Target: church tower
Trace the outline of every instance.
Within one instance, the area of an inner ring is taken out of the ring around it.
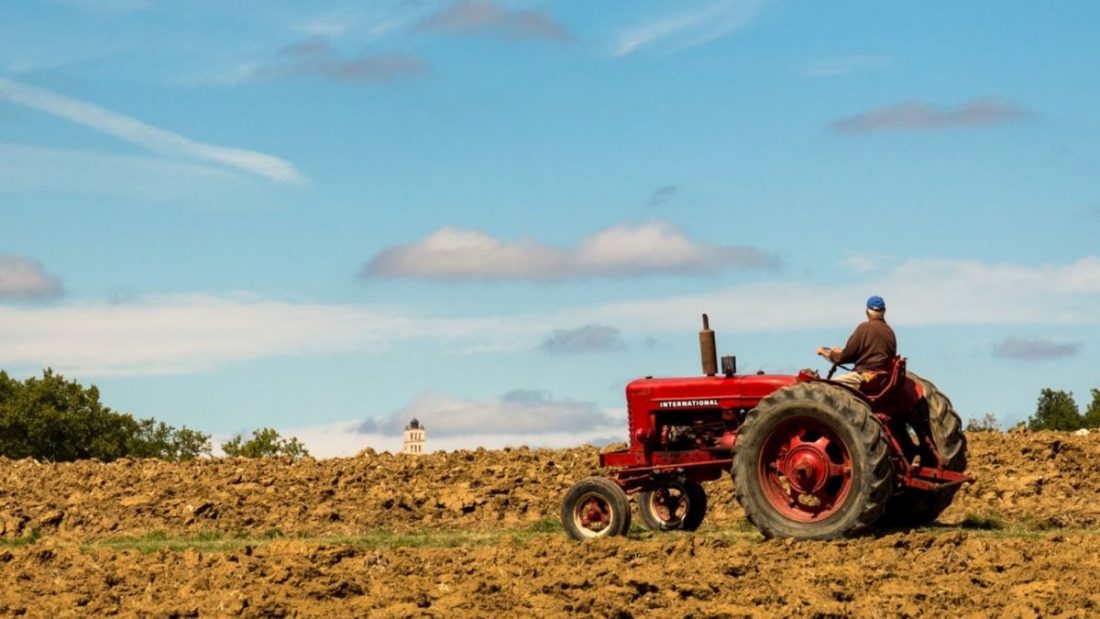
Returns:
[[[425,453],[426,428],[420,424],[419,419],[413,418],[410,422],[404,429],[404,434],[403,445],[401,453],[417,455],[423,455]]]

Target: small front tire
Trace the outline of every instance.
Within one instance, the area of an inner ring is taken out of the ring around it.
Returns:
[[[612,481],[603,477],[589,477],[574,484],[567,493],[563,501],[561,519],[566,533],[573,539],[580,541],[613,536],[624,535],[629,531],[631,516],[629,500],[622,488]]]
[[[698,482],[674,479],[651,491],[642,492],[637,495],[638,510],[645,527],[652,531],[669,531],[676,530],[695,531],[703,521],[707,507],[706,492]]]

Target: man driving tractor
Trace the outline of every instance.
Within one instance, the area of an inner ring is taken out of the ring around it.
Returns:
[[[836,377],[834,380],[858,389],[865,383],[890,370],[897,348],[895,333],[885,320],[886,305],[882,297],[876,295],[868,298],[866,305],[867,320],[856,327],[843,349],[835,347],[818,347],[817,353],[836,365],[854,363],[853,371]]]
[[[844,349],[820,347],[817,352],[831,361],[854,363],[854,371],[836,383],[809,369],[794,374],[736,374],[732,356],[723,360],[723,377],[717,376],[715,339],[706,314],[699,334],[702,377],[637,378],[626,385],[628,446],[599,454],[599,466],[609,473],[588,477],[573,484],[562,501],[561,521],[568,536],[576,540],[625,535],[631,528],[631,512],[636,509],[646,527],[654,531],[695,531],[704,520],[708,498],[704,483],[732,474],[735,496],[747,519],[766,536],[830,540],[868,533],[880,522],[887,526],[929,525],[950,505],[960,487],[974,478],[966,474],[966,441],[961,421],[948,398],[932,383],[907,370],[905,359],[897,356],[895,335],[884,319],[886,307],[882,297],[872,296],[866,303],[867,321],[857,327]]]

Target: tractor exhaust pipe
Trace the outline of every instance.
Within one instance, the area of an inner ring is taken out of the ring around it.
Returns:
[[[703,328],[699,333],[701,360],[703,373],[707,376],[715,376],[718,371],[715,332],[710,329],[709,324],[709,320],[707,314],[702,314]]]

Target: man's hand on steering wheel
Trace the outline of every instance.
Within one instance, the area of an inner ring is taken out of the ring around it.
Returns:
[[[827,380],[832,379],[832,378],[840,364],[832,359],[832,354],[835,349],[831,347],[826,347],[822,346],[817,348],[817,354],[824,358],[832,364],[827,376]]]

